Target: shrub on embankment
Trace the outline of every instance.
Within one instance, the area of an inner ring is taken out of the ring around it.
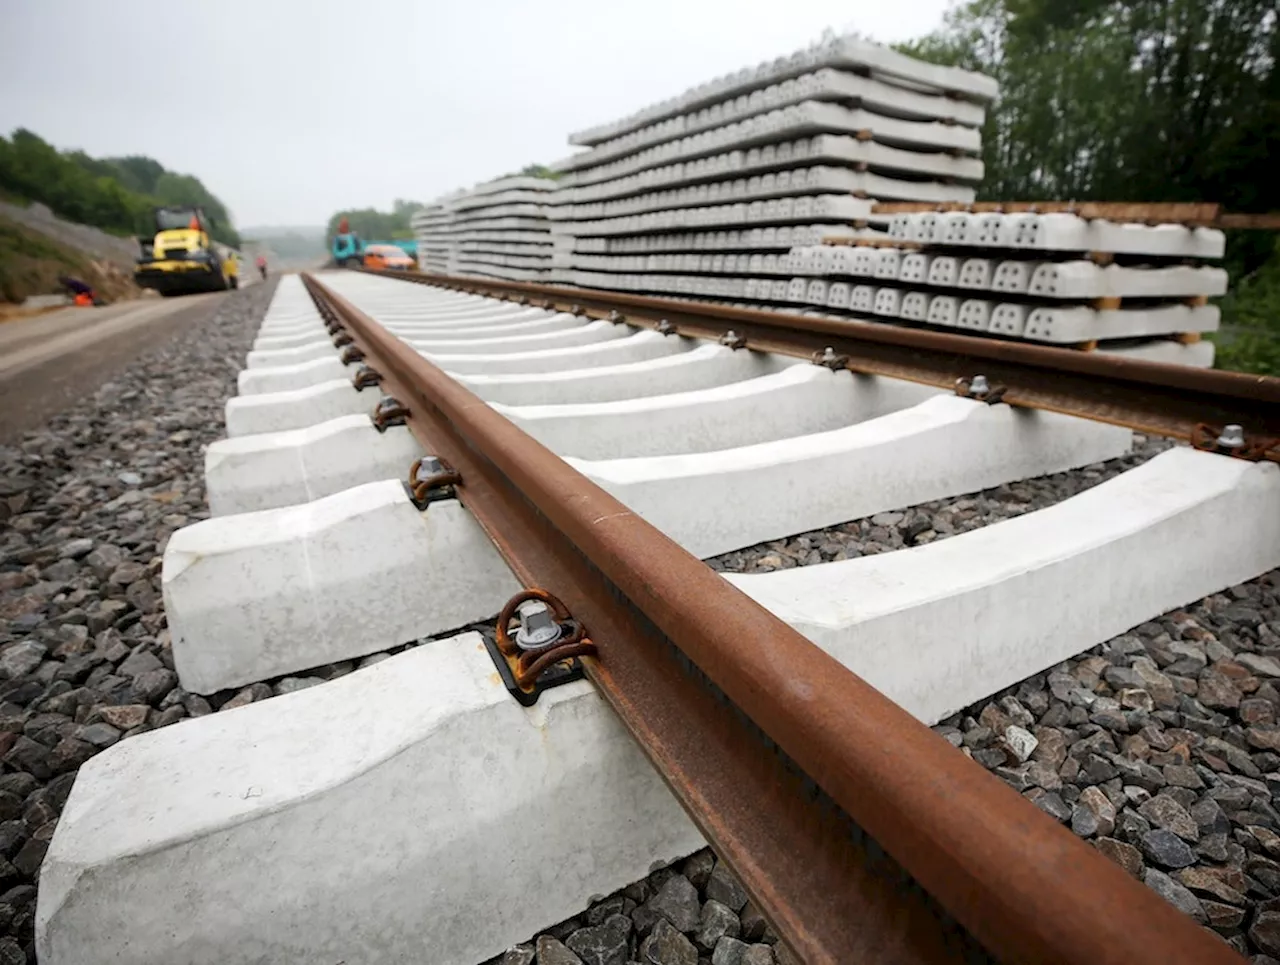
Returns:
[[[57,292],[61,289],[58,276],[69,275],[85,281],[109,301],[138,295],[138,291],[129,276],[110,261],[93,259],[82,251],[60,243],[38,232],[0,215],[0,303],[20,303],[29,296]]]

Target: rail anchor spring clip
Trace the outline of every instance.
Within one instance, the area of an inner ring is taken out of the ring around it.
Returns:
[[[425,456],[414,461],[410,469],[407,485],[413,504],[420,510],[425,510],[430,503],[456,497],[455,487],[462,482],[461,474],[436,456]]]
[[[821,352],[815,352],[810,360],[812,364],[824,366],[834,371],[838,371],[847,367],[849,360],[849,356],[835,353],[832,347],[828,346]]]
[[[388,427],[405,425],[405,421],[410,412],[399,400],[389,395],[384,395],[377,404],[371,416],[371,420],[378,432],[383,433]]]
[[[356,372],[352,380],[353,387],[359,392],[368,387],[374,387],[380,384],[382,377],[378,371],[366,364],[362,364]]]
[[[994,405],[1002,401],[1004,396],[1007,391],[1007,387],[1002,385],[992,385],[984,375],[975,375],[971,379],[959,378],[955,384],[955,392],[959,396]]]
[[[1190,445],[1199,450],[1213,452],[1255,462],[1268,458],[1271,452],[1280,452],[1280,439],[1270,439],[1246,435],[1242,426],[1237,424],[1228,424],[1220,429],[1207,424],[1197,424],[1190,437]]]
[[[582,656],[596,656],[597,649],[579,622],[573,619],[564,603],[546,590],[531,588],[515,594],[504,607],[497,620],[494,640],[485,635],[485,644],[504,684],[516,700],[524,706],[533,706],[544,691],[583,678]],[[511,624],[518,617],[519,625],[513,634]]]

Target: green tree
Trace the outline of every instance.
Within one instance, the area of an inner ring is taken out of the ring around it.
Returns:
[[[109,159],[111,163],[117,168],[119,179],[126,188],[135,192],[149,195],[155,193],[157,183],[166,170],[162,165],[150,157],[135,155]]]
[[[166,171],[159,162],[141,155],[114,159],[97,159],[80,150],[61,152],[28,129],[16,129],[8,140],[0,136],[0,192],[20,200],[35,201],[48,205],[57,215],[115,233],[149,235],[154,231],[151,209],[158,205],[198,204],[205,209],[214,238],[236,247],[240,241],[226,207],[195,177]]]
[[[326,233],[327,237],[332,238],[338,233],[338,226],[343,218],[347,218],[350,228],[366,241],[412,239],[411,219],[413,214],[424,206],[420,202],[395,199],[392,212],[382,212],[372,208],[343,210],[333,214],[329,220]]]
[[[983,133],[986,175],[979,192],[982,198],[1014,200],[1215,201],[1237,211],[1280,211],[1280,180],[1273,175],[1280,147],[1280,22],[1274,0],[973,0],[950,10],[940,31],[900,47],[926,60],[974,69],[996,77],[1002,95],[990,109]],[[1234,278],[1251,280],[1223,303],[1225,329],[1246,324],[1253,333],[1263,324],[1280,335],[1280,287],[1267,282],[1280,268],[1273,237],[1263,232],[1238,232],[1229,237],[1226,266]],[[1226,346],[1259,343],[1255,335],[1233,342],[1225,332],[1223,357],[1240,365],[1243,352],[1226,351]]]

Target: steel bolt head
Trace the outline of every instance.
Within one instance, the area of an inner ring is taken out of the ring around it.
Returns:
[[[538,650],[547,648],[560,639],[562,632],[552,613],[544,604],[525,605],[520,610],[520,625],[515,638],[516,645],[522,650]]]
[[[435,456],[424,456],[416,463],[413,482],[423,482],[443,472],[444,468],[440,459]]]
[[[972,395],[982,395],[990,392],[990,386],[987,378],[983,375],[975,375],[970,384],[970,390]]]
[[[1242,426],[1237,424],[1230,424],[1225,426],[1222,433],[1217,441],[1219,445],[1228,448],[1237,448],[1245,445],[1244,435]]]

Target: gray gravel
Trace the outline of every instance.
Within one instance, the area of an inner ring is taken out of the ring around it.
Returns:
[[[1275,571],[1142,625],[941,722],[933,729],[1176,906],[1262,965],[1280,961],[1280,816],[1273,800],[1280,783],[1280,572]]]
[[[206,516],[202,447],[222,435],[223,406],[275,287],[270,283],[230,294],[215,316],[173,338],[85,400],[11,446],[0,447],[0,779],[0,961],[35,961],[32,939],[36,875],[79,766],[97,752],[131,735],[261,696],[261,687],[208,700],[178,688],[160,591],[161,554],[172,531]]]
[[[861,557],[931,543],[1054,505],[1135,467],[1172,446],[1167,440],[1135,434],[1133,450],[1122,457],[1071,471],[1003,485],[974,494],[935,501],[757,545],[709,559],[706,563],[719,572],[758,573]]]
[[[582,914],[549,928],[527,943],[518,944],[484,965],[721,965],[798,965],[799,960],[779,941],[728,868],[720,864],[710,850],[703,850],[671,867],[661,869],[594,904]]]

